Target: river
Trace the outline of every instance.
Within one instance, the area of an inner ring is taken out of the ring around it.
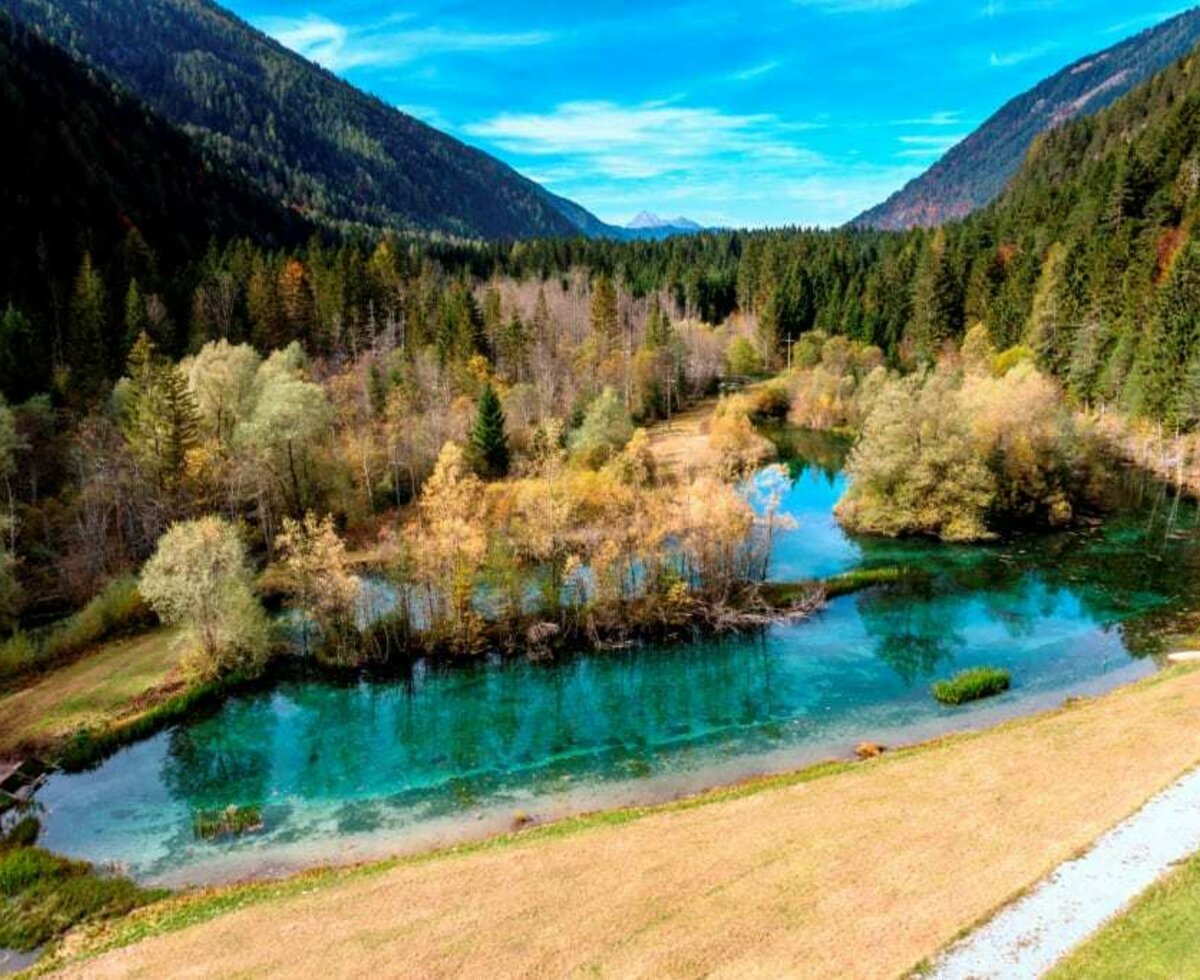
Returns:
[[[777,537],[771,575],[787,582],[864,567],[905,565],[929,573],[909,585],[839,598],[810,620],[724,641],[576,657],[550,664],[490,660],[469,668],[436,669],[421,664],[405,681],[340,683],[295,681],[231,698],[218,710],[126,748],[89,773],[54,776],[41,792],[47,848],[121,869],[144,881],[172,885],[213,883],[424,849],[505,830],[517,820],[548,820],[592,809],[659,801],[754,775],[849,755],[866,738],[895,746],[1056,706],[1067,697],[1097,693],[1152,673],[1163,636],[1182,611],[1200,608],[1200,551],[1196,509],[1153,483],[1131,480],[1119,512],[1097,527],[976,547],[850,539],[835,525],[831,509],[845,488],[837,444],[809,441],[793,465],[782,508],[798,525]],[[975,664],[1009,668],[1014,688],[1004,696],[972,707],[944,709],[928,693],[932,682]],[[196,838],[194,816],[231,805],[262,808],[261,831],[217,842]]]

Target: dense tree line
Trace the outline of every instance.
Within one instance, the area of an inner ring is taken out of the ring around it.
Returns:
[[[547,435],[595,468],[607,465],[639,422],[664,416],[731,373],[774,369],[811,358],[816,333],[851,344],[857,375],[865,384],[876,369],[930,365],[972,330],[979,341],[1058,378],[1076,405],[1111,404],[1185,430],[1200,422],[1200,246],[1190,240],[1200,189],[1200,80],[1189,59],[1097,116],[1043,137],[1001,201],[962,223],[903,234],[856,231],[723,232],[636,243],[561,238],[512,243],[456,243],[398,236],[311,237],[303,247],[284,248],[236,236],[182,259],[130,226],[120,240],[79,249],[68,272],[52,272],[5,298],[0,324],[0,386],[10,405],[3,410],[6,545],[0,568],[19,568],[28,601],[71,604],[149,555],[173,519],[214,513],[248,524],[251,548],[273,553],[285,520],[330,512],[346,527],[368,530],[375,516],[418,498],[449,440],[470,448],[472,470],[490,477],[545,454]],[[746,443],[742,422],[732,419],[721,437]]]

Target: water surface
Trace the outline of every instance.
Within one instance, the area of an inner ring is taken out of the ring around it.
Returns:
[[[979,548],[850,539],[838,529],[830,512],[844,489],[836,447],[825,446],[794,467],[781,504],[799,526],[778,536],[772,574],[783,581],[826,576],[855,568],[903,564],[929,573],[917,585],[841,598],[811,621],[773,628],[761,636],[575,658],[552,665],[494,661],[465,669],[417,668],[405,682],[341,684],[299,681],[231,699],[215,713],[125,749],[91,773],[54,777],[40,795],[47,811],[45,844],[56,851],[122,867],[140,878],[174,884],[211,881],[421,848],[507,827],[519,812],[540,820],[602,806],[656,800],[760,772],[781,770],[849,752],[857,740],[910,741],[1059,704],[1067,696],[1097,692],[1150,673],[1161,633],[1182,610],[1198,608],[1196,512],[1148,484],[1130,492],[1120,513],[1100,527]],[[1012,670],[1014,689],[1000,699],[962,709],[942,708],[929,695],[930,682],[984,663]],[[193,814],[232,805],[262,807],[263,832],[223,843],[198,841],[193,834]]]

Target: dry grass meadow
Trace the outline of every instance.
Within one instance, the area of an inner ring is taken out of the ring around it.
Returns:
[[[541,828],[496,844],[399,863],[370,872],[325,874],[277,888],[193,895],[117,927],[92,943],[143,940],[79,962],[65,972],[80,976],[419,976],[423,977],[694,976],[893,977],[902,974],[1082,848],[1200,760],[1200,672],[1173,671],[1100,699],[975,735],[961,736],[812,778],[777,779],[625,817],[599,816],[564,827]]]

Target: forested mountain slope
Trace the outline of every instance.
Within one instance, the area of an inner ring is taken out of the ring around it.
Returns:
[[[0,7],[118,80],[169,120],[187,129],[205,146],[242,170],[273,198],[317,220],[382,228],[438,232],[464,237],[505,238],[601,233],[608,227],[580,207],[557,198],[506,165],[365,94],[280,45],[208,0],[0,0]]]
[[[1191,10],[1094,56],[1080,60],[1005,105],[964,141],[953,148],[929,170],[883,203],[855,219],[854,226],[888,229],[935,226],[966,215],[994,200],[1017,170],[1035,136],[1072,119],[1097,113],[1187,52],[1200,40],[1200,10]]]
[[[0,160],[0,310],[6,305],[42,312],[39,322],[17,330],[8,316],[0,330],[0,370],[7,376],[9,392],[32,392],[47,384],[51,352],[61,357],[75,340],[63,314],[66,286],[78,271],[83,253],[89,253],[96,269],[111,264],[141,278],[143,288],[154,288],[160,271],[172,270],[204,253],[211,242],[242,236],[267,246],[298,244],[312,229],[303,219],[282,209],[226,165],[206,158],[187,136],[54,47],[0,13],[0,127],[12,137]],[[94,337],[76,355],[83,360],[95,359]]]

